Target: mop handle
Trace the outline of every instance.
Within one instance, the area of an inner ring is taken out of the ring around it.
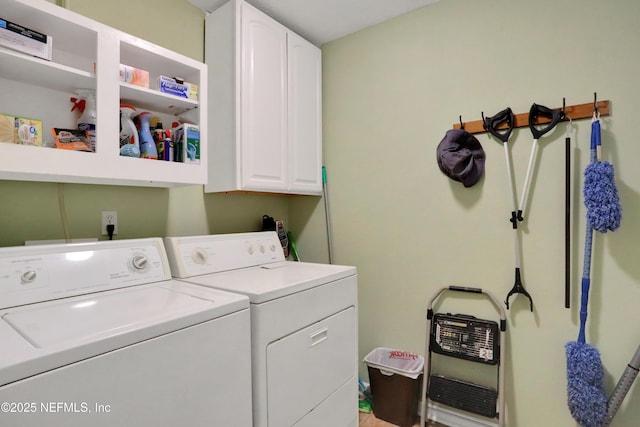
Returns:
[[[604,427],[608,426],[621,405],[634,382],[640,369],[640,347],[639,345],[632,359],[627,366],[624,371],[609,399],[608,404],[608,411],[606,421]]]

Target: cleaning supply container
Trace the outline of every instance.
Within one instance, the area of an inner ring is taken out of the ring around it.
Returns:
[[[423,375],[424,360],[422,356],[410,352],[380,347],[371,351],[364,359],[368,368],[374,415],[378,418],[401,427],[412,427],[418,416],[418,406]]]
[[[137,116],[139,121],[139,137],[140,149],[141,157],[151,159],[158,160],[158,155],[156,145],[150,130],[150,121],[152,116],[152,112],[142,112]]]
[[[136,115],[136,110],[134,106],[127,104],[120,104],[120,111],[121,120],[120,131],[120,155],[132,157],[140,157],[140,152],[139,137],[137,129],[132,119],[132,117]]]
[[[71,111],[78,109],[80,111],[80,115],[77,120],[77,127],[79,130],[88,131],[92,150],[95,152],[96,148],[96,124],[97,120],[96,103],[94,93],[94,91],[90,89],[77,89],[76,92],[78,96],[70,99],[70,101],[74,103],[74,105]]]

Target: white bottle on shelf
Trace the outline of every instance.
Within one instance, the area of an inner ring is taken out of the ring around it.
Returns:
[[[95,97],[92,90],[88,89],[77,89],[78,98],[71,98],[71,101],[75,103],[73,110],[79,107],[81,114],[77,121],[77,128],[80,130],[84,130],[88,131],[92,149],[95,153],[96,147],[96,126],[97,118]]]

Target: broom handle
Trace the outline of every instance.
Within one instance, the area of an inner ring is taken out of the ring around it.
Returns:
[[[634,356],[625,369],[609,399],[608,404],[608,412],[604,427],[608,426],[620,407],[638,374],[640,367],[640,346],[638,346]]]
[[[327,236],[328,252],[329,264],[333,264],[333,248],[332,233],[329,200],[327,178],[326,167],[322,165],[322,173],[323,195],[325,210],[326,228]]]

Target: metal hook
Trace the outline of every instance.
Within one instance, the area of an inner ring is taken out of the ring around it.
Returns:
[[[594,92],[594,102],[593,107],[594,105],[594,114],[598,115],[597,114],[599,113],[597,103],[597,94],[598,93]]]
[[[563,97],[562,112],[562,118],[565,118],[566,116],[566,99],[567,98]]]
[[[462,121],[461,115],[459,115],[460,129],[464,130],[464,125]]]
[[[487,125],[486,120],[484,114],[484,112],[481,112],[482,121],[483,125],[483,127],[486,131],[487,128]]]
[[[569,123],[566,128],[566,138],[569,138],[572,126],[572,118],[568,115],[564,117],[569,120]]]

